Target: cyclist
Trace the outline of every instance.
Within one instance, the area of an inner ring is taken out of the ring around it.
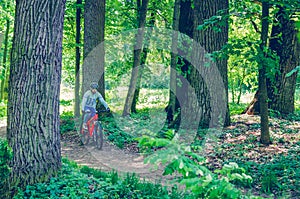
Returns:
[[[96,114],[96,108],[97,100],[105,107],[107,112],[110,112],[110,110],[107,103],[106,102],[103,98],[101,94],[97,91],[98,85],[96,82],[92,82],[90,85],[90,90],[86,91],[83,97],[82,104],[82,111],[84,115],[84,113],[88,113],[90,114],[85,114],[84,119],[83,128],[87,129],[87,121],[91,118]]]

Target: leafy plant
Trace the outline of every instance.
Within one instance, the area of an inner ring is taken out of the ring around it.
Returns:
[[[105,130],[106,128],[105,134],[106,134],[109,141],[113,142],[117,146],[120,148],[124,148],[126,144],[132,143],[134,141],[132,136],[121,130],[120,129],[116,123],[114,119],[107,117],[103,118],[102,119],[103,123]]]
[[[194,198],[189,194],[179,191],[175,185],[171,191],[161,185],[142,181],[134,174],[128,174],[124,177],[121,177],[118,173],[114,171],[106,173],[96,169],[90,168],[86,166],[80,168],[77,164],[66,159],[63,159],[63,166],[61,171],[57,177],[53,177],[47,182],[34,184],[26,187],[26,190],[19,190],[18,194],[14,197],[17,199],[36,198],[107,198],[111,199],[128,198],[136,199],[143,198],[149,198],[158,199],[162,198],[171,199]]]
[[[12,157],[12,151],[10,147],[8,145],[7,141],[0,138],[0,187],[4,187],[5,186],[5,182],[10,173],[11,170],[8,164]],[[5,190],[1,188],[0,191],[0,195],[2,195],[3,194]]]
[[[220,170],[216,170],[215,172],[211,172],[205,165],[205,158],[192,151],[191,147],[184,144],[179,144],[179,138],[177,133],[172,140],[157,138],[146,136],[139,138],[139,145],[146,147],[164,147],[163,149],[157,151],[145,159],[145,162],[157,165],[161,164],[166,165],[164,169],[164,175],[175,175],[178,182],[182,184],[198,198],[239,198],[243,195],[230,181],[245,181],[247,185],[252,182],[252,178],[244,173],[246,171],[240,168],[239,168],[237,164],[233,163],[226,165]]]
[[[73,112],[63,112],[60,116],[60,128],[61,134],[62,134],[72,131],[76,130],[75,125],[74,117]]]
[[[277,188],[281,186],[278,183],[277,177],[276,177],[274,173],[270,172],[265,173],[262,177],[261,183],[262,187],[262,191],[266,193],[271,193],[271,191],[273,191]]]
[[[0,118],[6,117],[7,115],[7,102],[1,102],[0,105]]]
[[[68,106],[72,105],[72,100],[62,100],[64,99],[60,100],[60,105],[64,106]]]

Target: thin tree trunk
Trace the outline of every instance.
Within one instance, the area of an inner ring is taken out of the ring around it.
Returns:
[[[12,169],[9,185],[12,190],[10,197],[12,197],[18,188],[23,188],[27,185],[48,180],[51,177],[55,175],[61,166],[61,154],[59,120],[59,100],[61,73],[63,22],[65,4],[65,0],[56,0],[38,1],[25,0],[21,1],[16,1],[16,8],[14,32],[11,60],[9,88],[8,113],[7,139],[13,150],[13,159],[11,163]]]
[[[79,117],[80,115],[80,58],[81,60],[80,51],[80,43],[81,33],[80,35],[81,27],[80,23],[81,21],[81,10],[82,0],[77,0],[76,5],[77,3],[76,14],[76,57],[75,76],[75,100],[74,113],[76,117]]]
[[[269,24],[268,20],[269,14],[269,3],[265,1],[262,4],[262,23],[261,38],[260,53],[262,58],[261,65],[259,68],[259,75],[258,79],[259,87],[259,95],[258,93],[259,99],[260,108],[261,126],[261,131],[260,142],[264,144],[270,144],[269,122],[268,115],[268,98],[267,94],[266,75],[266,70],[267,64],[265,60],[267,55],[265,53],[265,49],[267,45],[268,31]]]
[[[267,78],[268,96],[270,100],[269,104],[269,108],[278,111],[283,114],[293,113],[295,109],[294,104],[295,100],[294,99],[296,85],[297,73],[294,73],[292,76],[288,77],[285,75],[288,73],[299,65],[300,61],[300,53],[299,42],[297,38],[297,32],[294,20],[289,17],[290,12],[284,9],[286,8],[280,6],[278,11],[275,15],[275,21],[272,28],[270,43],[270,49],[276,52],[280,59],[279,63],[279,67],[277,72],[274,77]]]
[[[6,28],[4,38],[4,45],[3,58],[2,62],[3,64],[2,75],[3,79],[1,80],[0,87],[1,87],[0,94],[0,102],[4,100],[5,86],[7,81],[6,81],[8,77],[7,78],[9,68],[7,66],[8,47],[8,43],[10,27],[10,20],[8,19],[6,19]],[[9,8],[9,3],[8,1],[7,8]],[[1,45],[0,46],[1,48]]]
[[[82,67],[83,69],[83,76],[82,93],[89,89],[90,82],[98,82],[99,86],[99,91],[105,99],[104,66],[104,59],[105,55],[104,44],[104,38],[105,16],[105,8],[106,0],[85,0],[84,13],[84,50],[83,55],[84,59],[84,63]]]
[[[136,89],[138,77],[139,70],[139,66],[141,62],[141,53],[143,44],[144,30],[146,20],[146,16],[148,7],[149,0],[142,0],[142,5],[140,1],[141,0],[137,0],[138,14],[138,31],[135,37],[136,37],[136,41],[134,48],[134,59],[133,66],[131,74],[131,78],[129,88],[126,99],[122,116],[126,116],[130,114],[131,104],[132,106],[135,91]]]
[[[172,38],[171,56],[170,71],[170,82],[169,99],[169,103],[167,109],[167,124],[168,122],[169,126],[174,119],[174,115],[176,110],[176,83],[177,77],[176,72],[178,52],[177,53],[178,43],[179,24],[180,10],[180,6],[181,0],[175,0],[173,15],[173,23],[172,27],[173,31]]]
[[[246,71],[244,70],[246,70],[244,66],[243,70],[242,77],[240,81],[239,88],[239,90],[237,98],[237,104],[240,104],[240,102],[242,94],[243,83],[246,75]]]
[[[136,106],[138,101],[140,90],[142,77],[144,68],[146,63],[147,57],[149,50],[148,48],[150,44],[150,40],[152,33],[153,28],[149,28],[148,31],[149,32],[146,32],[145,40],[145,44],[143,48],[140,66],[137,83],[137,87],[134,94],[132,106],[131,104],[131,111],[132,113],[136,113],[137,111]],[[150,18],[149,27],[154,27],[155,23],[155,15],[154,10],[151,14]]]
[[[191,57],[191,50],[190,46],[192,45],[191,38],[193,38],[194,17],[193,13],[192,4],[192,0],[186,0],[184,1],[180,1],[179,10],[179,20],[178,29],[180,33],[178,36],[178,45],[176,50],[178,55],[174,61],[176,60],[176,67],[180,67],[180,72],[176,74],[176,82],[174,82],[176,87],[175,90],[176,99],[175,100],[175,110],[180,110],[179,114],[178,114],[174,120],[169,126],[169,128],[175,128],[179,127],[182,122],[182,115],[184,116],[187,114],[180,114],[183,112],[188,113],[188,93],[187,91],[189,86],[189,82],[187,80],[187,74],[192,64],[187,60]],[[173,49],[176,46],[172,46]],[[188,126],[188,124],[185,125]]]

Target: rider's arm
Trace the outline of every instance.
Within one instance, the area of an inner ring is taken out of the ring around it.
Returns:
[[[82,110],[83,112],[87,101],[88,96],[88,92],[86,92],[83,97],[82,104]]]
[[[100,93],[99,92],[98,98],[99,102],[107,109],[108,109],[108,105]]]

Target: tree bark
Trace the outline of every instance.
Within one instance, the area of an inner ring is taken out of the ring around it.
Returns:
[[[131,112],[133,113],[137,113],[136,105],[137,105],[138,100],[141,86],[141,82],[143,74],[143,71],[146,63],[147,57],[149,51],[150,41],[150,36],[151,38],[153,28],[155,24],[155,12],[153,11],[152,10],[149,23],[149,27],[153,27],[148,29],[148,32],[146,32],[145,40],[145,44],[142,51],[141,56],[141,60],[139,72],[138,76],[137,85],[134,95],[133,100],[133,102],[131,106]]]
[[[206,53],[212,53],[216,51],[220,51],[227,42],[228,40],[228,22],[225,15],[228,13],[228,0],[218,0],[214,1],[210,0],[194,0],[195,10],[195,16],[194,39],[197,44],[195,44],[194,57],[193,56],[194,63],[200,63],[199,65],[192,68],[190,73],[189,80],[193,88],[197,98],[197,103],[192,100],[189,103],[190,109],[195,111],[194,115],[199,115],[200,123],[200,127],[205,128],[218,126],[222,124],[227,127],[230,123],[228,100],[228,80],[227,59],[221,58],[215,58],[217,61],[212,62],[206,58]],[[216,15],[220,15],[219,11],[222,12],[222,18],[224,25],[216,24],[220,30],[215,32],[212,27],[208,27],[206,30],[198,30],[197,27],[205,22],[204,20]],[[205,52],[202,51],[197,45],[199,45],[204,48]],[[193,106],[197,106],[198,103],[198,109],[192,109]],[[210,64],[210,66],[205,66],[206,64]]]
[[[104,67],[104,59],[105,55],[104,44],[104,38],[105,16],[105,8],[106,0],[86,0],[84,8],[84,51],[83,55],[84,59],[83,70],[83,77],[82,94],[89,89],[90,82],[98,82],[99,86],[99,91],[105,99],[105,90]]]
[[[266,60],[267,56],[265,52],[265,48],[267,47],[267,43],[269,22],[268,20],[269,16],[269,3],[265,1],[262,4],[262,23],[261,36],[261,40],[259,56],[260,56],[262,60],[260,62],[261,64],[259,68],[259,78],[258,76],[259,92],[258,96],[259,98],[260,111],[261,123],[261,129],[260,142],[267,145],[271,143],[270,138],[269,128],[268,109],[268,97],[267,92],[266,77],[266,73],[267,65]]]
[[[81,33],[81,12],[82,0],[77,0],[76,5],[77,3],[76,14],[76,57],[75,76],[75,99],[74,114],[77,118],[78,117],[80,116],[80,63],[81,57],[80,53]]]
[[[14,34],[12,47],[9,88],[7,137],[9,144],[13,150],[12,170],[9,182],[11,191],[16,191],[17,187],[24,188],[26,185],[44,181],[55,175],[61,166],[60,136],[59,121],[59,100],[61,72],[63,23],[65,0],[44,0],[38,1],[24,0],[22,1],[16,1],[16,8]]]
[[[138,16],[138,31],[135,37],[136,37],[136,42],[134,46],[134,60],[131,74],[131,78],[129,88],[126,99],[122,116],[126,116],[130,114],[131,105],[132,105],[137,83],[139,70],[139,66],[141,62],[141,53],[143,44],[144,30],[145,25],[146,21],[146,15],[147,13],[149,0],[142,0],[142,2],[139,1],[141,0],[137,0]]]
[[[173,29],[171,53],[170,72],[170,84],[169,97],[169,101],[168,106],[166,110],[167,114],[167,122],[170,126],[171,122],[173,122],[176,109],[176,94],[177,76],[176,76],[178,52],[177,53],[178,43],[179,26],[180,8],[181,0],[175,0],[173,15],[173,20],[172,29]]]
[[[286,114],[293,113],[295,109],[294,105],[295,101],[294,99],[296,84],[297,72],[289,77],[285,75],[298,66],[300,62],[300,50],[299,41],[297,38],[297,32],[294,20],[290,18],[290,14],[285,8],[280,6],[279,11],[275,14],[275,18],[272,29],[270,42],[269,46],[279,57],[279,67],[274,77],[267,78],[268,94],[269,100],[269,108],[278,111],[282,114]]]
[[[189,47],[192,46],[193,31],[194,23],[194,18],[192,6],[192,0],[179,1],[179,14],[178,31],[180,34],[178,35],[177,46],[172,46],[172,53],[175,47],[177,48],[175,52],[179,55],[175,56],[173,53],[172,61],[176,62],[176,71],[179,73],[176,73],[176,82],[173,82],[172,87],[175,86],[175,95],[176,97],[175,102],[175,106],[173,114],[175,114],[175,110],[181,110],[177,116],[174,121],[170,123],[169,128],[178,128],[183,122],[183,126],[190,126],[181,118],[188,115],[189,110],[188,105],[188,92],[189,83],[187,80],[187,76],[191,63],[187,60],[190,60],[192,51],[193,50]],[[170,109],[167,109],[167,117],[171,117]],[[184,114],[181,113],[184,112]]]

